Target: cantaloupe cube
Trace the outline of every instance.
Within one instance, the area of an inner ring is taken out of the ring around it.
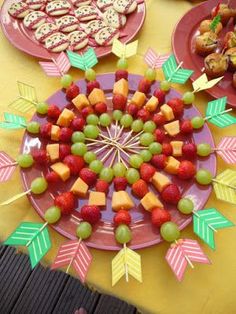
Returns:
[[[72,101],[72,102],[79,111],[80,111],[85,107],[89,106],[90,104],[88,98],[87,99],[86,95],[82,94],[79,94],[79,95],[75,97]]]
[[[137,91],[136,91],[131,99],[131,103],[133,103],[140,108],[145,104],[146,99],[146,95],[144,93]]]
[[[172,147],[173,153],[172,151],[172,155],[178,157],[182,156],[182,152],[183,142],[181,141],[171,141],[170,143]]]
[[[164,128],[169,135],[171,136],[175,136],[180,133],[180,129],[179,120],[175,120],[177,121],[174,121],[164,125]]]
[[[68,127],[73,119],[74,119],[75,115],[72,111],[66,108],[61,112],[61,113],[57,121],[57,125],[63,126],[64,127]]]
[[[170,179],[165,175],[159,172],[155,172],[154,176],[152,178],[152,183],[159,192],[161,192],[163,189],[165,187],[171,183]]]
[[[100,102],[105,103],[106,103],[106,98],[103,90],[102,89],[94,88],[90,94],[89,94],[88,98],[91,105],[95,105]]]
[[[149,192],[141,199],[141,203],[145,210],[150,211],[157,207],[159,208],[163,208],[163,205],[153,192]]]
[[[178,160],[171,156],[169,156],[167,160],[167,164],[165,168],[163,169],[167,172],[171,174],[177,174],[178,172],[179,167],[180,163]]]
[[[162,114],[163,114],[167,121],[170,121],[174,119],[174,114],[172,108],[166,104],[165,104],[161,106],[160,109]]]
[[[74,183],[70,190],[76,195],[80,197],[85,197],[87,193],[89,187],[88,186],[83,180],[79,177]]]
[[[55,141],[59,141],[60,133],[60,127],[56,125],[52,125],[51,132],[51,140]]]
[[[115,211],[117,211],[121,209],[128,210],[135,206],[134,205],[134,204],[128,193],[125,191],[116,191],[118,192],[113,192],[112,199],[112,209]]]
[[[106,205],[106,196],[104,192],[101,192],[91,191],[89,195],[88,205],[89,203],[89,205],[104,206]]]
[[[49,156],[51,162],[54,162],[59,159],[59,144],[49,144],[46,146],[46,150]]]
[[[127,97],[129,92],[129,88],[128,81],[123,78],[118,81],[114,83],[113,90],[113,94],[120,94],[126,97]]]
[[[154,112],[157,108],[159,102],[157,97],[153,96],[152,96],[145,105],[145,109],[150,112]]]
[[[52,165],[51,164],[51,169],[58,174],[60,178],[64,181],[66,181],[70,176],[70,170],[68,166],[61,162],[58,162],[56,163]]]

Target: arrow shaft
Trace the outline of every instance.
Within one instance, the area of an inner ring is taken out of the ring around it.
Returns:
[[[52,60],[54,64],[55,64],[61,76],[65,75],[64,74],[60,69],[58,66],[58,65],[55,59],[53,57]]]
[[[217,230],[215,228],[210,225],[208,225],[210,229],[217,233]],[[196,218],[197,216],[200,220],[201,216],[195,211],[193,211],[193,214],[196,215]]]
[[[19,96],[19,98],[21,98],[31,103],[36,107],[37,106],[37,102],[36,102],[32,100],[30,100],[23,96]]]
[[[75,253],[71,259],[69,264],[66,270],[66,273],[68,273],[75,258],[77,254],[80,244],[82,240],[81,237],[78,242],[77,247]]]
[[[34,240],[38,235],[38,234],[42,232],[48,224],[48,222],[44,223],[44,224],[32,238],[29,242],[28,240],[28,243],[26,245],[27,248]]]
[[[18,165],[18,163],[16,162],[8,164],[7,164],[0,166],[0,170],[1,169],[9,167],[12,167],[16,165]]]
[[[170,77],[168,80],[168,82],[170,82],[173,76],[181,67],[183,63],[183,61],[181,61]]]
[[[212,179],[213,182],[223,185],[232,189],[236,190],[236,186],[231,185],[220,181],[216,179]]]
[[[208,120],[214,118],[212,117],[216,117],[220,115],[224,114],[233,110],[232,108],[225,110],[218,113],[210,116],[206,116],[204,119],[204,120]]]
[[[194,266],[187,255],[184,254],[184,257],[192,269],[194,268]]]
[[[124,256],[125,262],[124,266],[125,268],[125,274],[126,282],[128,282],[129,281],[128,272],[127,257],[126,258],[127,250],[126,244],[124,244],[125,258]]]

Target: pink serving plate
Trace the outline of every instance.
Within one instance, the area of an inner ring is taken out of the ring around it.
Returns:
[[[51,59],[58,55],[55,53],[51,53],[45,49],[43,45],[38,42],[34,37],[34,32],[26,29],[22,24],[22,20],[16,19],[10,16],[8,12],[8,9],[12,3],[17,0],[5,0],[2,6],[0,14],[0,18],[2,29],[5,35],[8,39],[15,47],[24,52],[35,57],[45,59]],[[145,2],[141,3],[138,3],[138,6],[135,12],[127,16],[127,22],[125,26],[121,31],[123,36],[120,39],[121,42],[126,43],[130,42],[137,34],[141,28],[143,24],[145,19],[146,11]],[[106,47],[94,47],[96,54],[98,58],[105,56],[111,53],[111,45]],[[83,50],[78,51],[83,53]]]
[[[150,213],[143,210],[140,204],[140,200],[134,196],[129,187],[127,190],[135,202],[135,208],[130,210],[132,217],[132,223],[131,227],[133,236],[132,242],[128,245],[134,249],[143,248],[162,242],[158,229],[152,226],[151,221]],[[119,250],[120,246],[116,242],[114,238],[114,230],[112,221],[114,214],[111,208],[111,199],[114,185],[110,185],[106,208],[102,210],[102,220],[94,227],[92,236],[86,242],[88,246],[100,249],[111,250]],[[196,209],[201,211],[207,201],[211,192],[211,186],[204,187],[197,184],[193,181],[183,182],[172,175],[171,180],[179,186],[183,194],[190,197],[194,200]],[[68,191],[76,178],[71,177],[66,183],[61,183],[51,188],[42,195],[37,196],[30,194],[29,198],[33,206],[42,217],[46,209],[53,204],[52,194],[55,195],[63,191]],[[75,239],[75,235],[76,227],[79,222],[79,211],[76,210],[73,216],[62,217],[58,224],[53,227],[61,234],[71,239]],[[191,139],[189,137],[181,138],[185,141],[193,141],[196,143],[208,142],[214,148],[214,142],[210,131],[206,123],[200,131],[194,133]],[[22,170],[21,173],[25,190],[29,190],[32,179],[43,174],[47,169],[35,166],[31,169]],[[97,79],[101,85],[108,99],[108,104],[111,105],[112,90],[114,82],[114,74],[105,74],[97,76]],[[181,230],[192,222],[191,215],[182,215],[176,208],[166,205],[166,208],[170,210],[172,216],[172,220],[178,224]],[[25,153],[29,152],[34,148],[44,147],[46,143],[41,143],[38,137],[33,137],[25,133],[22,144],[21,151]],[[205,168],[212,172],[213,176],[216,174],[216,158],[213,153],[207,158],[201,158],[196,161],[197,168]],[[68,102],[65,97],[65,93],[61,89],[46,100],[50,104],[56,104],[61,108],[65,106]],[[129,87],[130,91],[129,96],[130,98],[135,91],[142,76],[129,74]],[[192,118],[193,116],[200,115],[199,111],[193,106],[185,108],[184,118]],[[79,86],[82,93],[86,93],[86,84],[84,80],[80,80],[75,83]],[[182,97],[179,93],[172,89],[166,97],[167,100],[176,97]],[[35,114],[32,119],[41,123],[46,122],[47,118]],[[151,94],[159,85],[159,81],[152,85]],[[82,205],[87,203],[87,199],[84,200],[80,199],[78,210]],[[105,148],[99,157],[106,153]],[[150,188],[153,192],[158,193],[151,186]],[[108,159],[107,164],[110,164]]]
[[[204,66],[204,58],[195,53],[194,46],[194,39],[198,33],[199,35],[198,29],[201,22],[205,19],[209,19],[210,17],[211,10],[216,6],[219,1],[213,0],[209,0],[200,4],[193,8],[184,15],[177,24],[174,30],[172,37],[172,48],[175,56],[178,62],[183,61],[183,67],[194,70],[194,73],[191,77],[192,82],[202,74],[201,70]],[[236,89],[232,85],[232,79],[233,73],[227,71],[222,81],[214,87],[205,91],[215,98],[220,98],[227,95],[228,104],[236,108]],[[228,25],[224,27],[220,34],[220,38],[223,39],[227,31],[233,31],[233,21],[230,21]],[[236,8],[236,0],[230,0],[230,6]],[[224,0],[223,3],[227,3]]]

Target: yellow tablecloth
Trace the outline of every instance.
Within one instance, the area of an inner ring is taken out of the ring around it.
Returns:
[[[128,285],[123,278],[113,289],[111,285],[111,261],[116,253],[96,250],[91,250],[94,258],[88,276],[87,282],[91,285],[103,292],[109,293],[122,298],[134,304],[145,313],[178,314],[232,314],[236,313],[235,285],[236,281],[236,228],[221,230],[215,235],[217,246],[215,253],[202,243],[202,247],[212,261],[212,266],[196,264],[194,270],[188,269],[182,283],[178,283],[164,259],[168,246],[167,242],[162,244],[138,251],[142,255],[143,283],[141,284],[131,279]],[[0,97],[1,115],[8,105],[17,95],[16,79],[28,83],[36,87],[39,99],[43,100],[60,88],[59,79],[55,78],[47,78],[40,68],[36,59],[23,54],[12,46],[1,33],[0,38],[1,46],[0,57],[1,63],[0,78],[1,88]],[[139,34],[139,53],[143,54],[150,45],[158,52],[168,52],[171,48],[171,33],[176,22],[193,5],[186,1],[176,0],[147,0],[147,17],[142,30]],[[33,221],[37,222],[41,220],[25,196],[10,206],[0,208],[0,241],[4,240],[17,226],[22,221]],[[12,158],[16,157],[19,151],[23,131],[6,131],[0,130],[0,150],[6,151]],[[1,184],[0,191],[1,202],[16,193],[22,192],[21,178],[17,170],[9,182]],[[215,207],[231,220],[236,223],[236,207],[216,200],[213,192],[206,207]],[[52,243],[52,248],[45,258],[45,262],[50,264],[55,256],[58,246],[66,240],[50,228]],[[99,62],[95,69],[99,73],[114,71],[117,58],[110,56]],[[142,56],[139,55],[130,60],[129,72],[142,74],[145,68]],[[235,135],[235,125],[222,130],[210,125],[212,131],[217,144],[223,135]],[[199,109],[203,112],[209,97],[203,93],[197,95],[196,103]],[[191,225],[182,232],[182,237],[195,238]],[[228,166],[218,157],[218,173]],[[70,72],[76,80],[82,77],[81,72],[74,69]],[[176,88],[182,92],[191,89],[190,85]],[[158,78],[162,78],[163,74],[159,73]]]

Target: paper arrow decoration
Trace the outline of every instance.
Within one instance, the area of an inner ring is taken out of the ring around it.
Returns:
[[[217,99],[208,103],[206,113],[206,120],[219,127],[222,128],[229,126],[236,123],[236,118],[228,114],[227,112],[232,111],[232,108],[226,110],[227,97],[224,97]]]
[[[165,259],[166,257],[167,262],[176,276],[180,282],[183,278],[184,274],[188,264],[193,268],[192,261],[195,262],[206,264],[210,264],[211,263],[208,258],[202,250],[198,242],[194,240],[188,239],[184,239],[183,240],[179,240],[176,244],[172,244],[170,248],[168,250]]]
[[[32,109],[36,106],[38,101],[37,98],[36,92],[34,87],[19,81],[18,80],[17,85],[18,85],[19,97],[8,106],[20,112],[25,113]]]
[[[40,65],[43,70],[46,74],[46,75],[54,77],[58,77],[62,76],[68,72],[71,66],[70,61],[67,56],[64,52],[61,52],[59,56],[51,62],[39,62]]]
[[[213,187],[216,194],[216,197],[221,200],[234,204],[236,204],[236,171],[229,169],[225,170],[221,174],[217,175],[215,179],[212,179],[213,183]]]
[[[129,274],[137,280],[137,281],[142,282],[142,275],[141,260],[141,256],[137,253],[130,249],[126,247],[124,243],[124,248],[113,258],[112,263],[112,286],[114,286],[121,278],[124,274],[126,277],[126,281],[128,281],[128,276]]]
[[[87,69],[91,68],[97,64],[98,62],[97,57],[93,48],[89,48],[84,54],[80,54],[67,50],[67,55],[72,66],[80,69],[84,71],[88,70]]]
[[[215,32],[217,26],[220,22],[221,20],[221,16],[220,15],[216,15],[212,21],[210,25],[210,28],[212,32]]]
[[[128,44],[124,44],[120,41],[117,39],[116,38],[113,42],[112,49],[112,53],[116,55],[117,57],[122,58],[128,58],[132,56],[136,55],[138,47],[138,40],[135,41]]]
[[[19,129],[26,128],[27,122],[25,118],[25,117],[20,116],[15,114],[9,113],[4,113],[4,121],[2,122],[0,122],[0,128],[7,129]]]
[[[214,86],[225,77],[223,76],[222,76],[218,78],[208,81],[207,75],[204,73],[192,83],[194,93],[204,90],[212,88]]]
[[[70,267],[73,266],[82,282],[84,282],[90,265],[92,261],[92,257],[87,247],[82,240],[73,240],[65,243],[60,246],[59,250],[52,266],[51,267],[52,269],[56,269],[65,266],[69,266],[67,267],[67,271],[68,273]]]
[[[230,221],[214,208],[210,208],[195,212],[193,212],[193,227],[194,233],[196,233],[210,248],[215,249],[214,232],[215,232],[219,229],[230,227],[234,226],[234,224]]]
[[[22,222],[17,228],[8,238],[4,243],[6,245],[21,246],[25,246],[28,248],[30,260],[33,269],[40,261],[49,250],[51,247],[51,243],[47,227],[47,223],[44,224],[40,223]]]
[[[223,137],[219,144],[218,145],[216,150],[218,155],[222,156],[221,157],[226,163],[231,164],[235,164],[236,162],[236,137]]]
[[[165,61],[166,62],[170,56],[170,54],[166,54],[162,55],[157,54],[152,48],[149,48],[145,54],[144,56],[144,60],[146,64],[150,67],[154,69],[159,68],[161,68]]]
[[[0,182],[4,182],[8,181],[11,177],[16,168],[17,164],[11,157],[4,152],[2,151],[0,151]]]

